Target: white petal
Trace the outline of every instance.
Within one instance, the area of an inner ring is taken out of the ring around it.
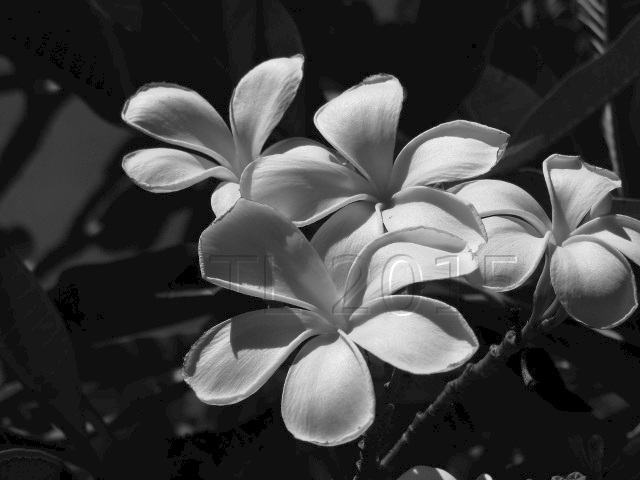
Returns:
[[[408,285],[431,280],[452,278],[473,273],[477,268],[477,264],[465,241],[449,233],[427,228],[413,228],[386,233],[366,246],[360,253],[350,269],[347,281],[345,305],[352,310],[371,300],[388,295]]]
[[[515,289],[524,283],[535,271],[545,252],[550,232],[543,236],[529,224],[515,217],[492,216],[483,220],[489,239],[487,244],[480,250],[478,257],[479,271],[481,275],[481,285],[494,291],[507,291]],[[476,283],[472,276],[469,281]]]
[[[531,195],[521,188],[511,183],[498,180],[487,179],[469,182],[453,187],[448,190],[472,204],[483,218],[494,215],[507,215],[519,217],[531,224],[541,233],[551,230],[551,222],[543,209]]]
[[[203,278],[217,285],[256,297],[275,300],[311,309],[319,309],[331,313],[338,302],[338,294],[328,273],[317,253],[298,229],[271,207],[240,198],[231,210],[211,224],[200,236],[199,255]]]
[[[549,192],[553,210],[552,219],[555,239],[560,243],[565,240],[589,212],[594,205],[613,190],[621,186],[621,183],[617,176],[610,171],[587,164],[578,157],[573,157],[558,155],[552,155],[543,162],[543,171]]]
[[[141,88],[137,93],[126,102],[122,112],[122,118],[128,124],[146,134],[174,145],[185,147],[210,156],[229,168],[235,156],[234,140],[226,124],[219,114],[205,99],[195,92],[177,85],[150,84]]]
[[[454,477],[444,470],[427,466],[416,466],[407,471],[396,480],[456,480]]]
[[[288,154],[297,158],[307,158],[312,160],[318,158],[336,162],[335,153],[328,148],[318,142],[302,137],[292,137],[275,143],[262,152],[261,157],[265,157],[273,155]]]
[[[452,122],[441,124],[419,135],[409,142],[399,154],[393,167],[390,188],[394,191],[417,185],[426,185],[442,182],[461,181],[481,175],[491,170],[501,158],[504,153],[509,135],[499,130],[479,124],[462,120],[457,120]]]
[[[285,424],[290,432],[298,439],[316,444],[328,446],[343,444],[357,438],[373,423],[375,412],[375,399],[372,381],[366,362],[356,346],[341,331],[339,335],[323,335],[309,341],[299,352],[287,375],[282,398],[282,413]]]
[[[640,265],[640,223],[637,219],[622,215],[607,215],[607,216],[596,218],[581,226],[573,232],[573,235],[589,235],[600,239],[609,245],[615,248],[635,263]]]
[[[552,256],[550,271],[552,285],[562,305],[573,318],[593,328],[611,328],[625,321],[637,307],[636,286],[632,271],[628,263],[619,252],[602,241],[592,236],[578,235],[569,239],[560,247],[556,248]]]
[[[206,403],[216,405],[225,405],[239,402],[256,392],[271,376],[284,361],[304,340],[316,334],[308,325],[320,321],[314,313],[296,309],[275,308],[245,313],[224,322],[206,331],[191,348],[185,358],[183,374],[186,381],[195,392],[199,399]]]
[[[218,219],[220,217],[225,213],[232,208],[240,197],[239,183],[235,182],[223,182],[218,185],[211,196],[211,203],[212,209]]]
[[[429,374],[449,371],[458,367],[468,361],[478,348],[478,342],[473,332],[461,314],[454,308],[443,302],[425,297],[406,295],[395,295],[376,299],[363,305],[351,317],[349,322],[352,328],[348,335],[357,344],[386,362],[402,370],[415,374]]]
[[[403,96],[402,87],[396,78],[388,75],[380,75],[365,79],[362,83],[346,91],[323,106],[317,112],[314,119],[316,126],[326,140],[359,169],[381,191],[385,191],[391,172],[396,134]]]
[[[370,202],[355,202],[344,207],[331,216],[318,230],[311,240],[311,245],[315,248],[330,274],[339,293],[344,294],[348,273],[358,253],[369,243],[384,233],[384,228],[381,215],[378,207]]]
[[[231,102],[230,113],[231,125],[238,153],[235,165],[239,175],[250,162],[258,157],[266,140],[282,118],[295,96],[302,77],[302,68],[304,60],[300,54],[289,58],[277,58],[266,61],[260,64],[247,73],[240,81],[234,91]]]
[[[137,185],[146,190],[157,193],[174,192],[188,187],[205,179],[213,177],[231,181],[237,180],[234,174],[227,168],[216,164],[198,155],[174,149],[164,148],[154,148],[135,151],[126,155],[123,160],[122,166],[124,171]]]
[[[476,248],[485,243],[487,237],[480,217],[473,206],[464,200],[448,192],[428,187],[413,187],[401,191],[392,197],[392,201],[388,208],[382,211],[383,218],[386,228],[390,231],[398,230],[403,228],[424,226],[448,232],[467,241],[472,248]]]
[[[299,226],[310,224],[326,216],[347,204],[360,200],[376,201],[371,194],[371,186],[362,176],[324,155],[313,158],[292,156],[285,154],[262,158],[249,165],[242,176],[240,187],[242,196],[260,203],[270,205]]]

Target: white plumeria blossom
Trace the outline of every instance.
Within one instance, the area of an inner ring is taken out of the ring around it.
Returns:
[[[542,208],[527,192],[512,184],[497,180],[480,180],[456,186],[450,190],[473,204],[482,217],[490,240],[479,254],[479,263],[486,287],[500,291],[510,290],[519,286],[534,272],[545,252],[548,256],[549,279],[559,301],[569,315],[592,328],[611,328],[625,321],[637,307],[636,283],[630,266],[625,256],[640,265],[640,221],[626,216],[612,214],[610,193],[621,185],[619,178],[610,171],[587,164],[577,157],[554,155],[543,161],[543,170],[552,205],[552,221]]]
[[[180,86],[167,84],[152,84],[142,87],[123,107],[122,118],[126,123],[150,136],[176,146],[188,148],[196,153],[170,148],[150,148],[129,153],[123,160],[123,168],[129,177],[142,188],[157,193],[181,190],[212,176],[222,180],[212,195],[211,206],[217,217],[233,206],[239,197],[239,180],[246,166],[259,157],[264,144],[293,100],[302,78],[303,56],[297,55],[290,58],[278,58],[265,61],[251,70],[240,80],[233,93],[230,104],[230,130],[214,107],[196,92]]]
[[[265,152],[274,155],[254,162],[243,173],[240,190],[243,197],[272,206],[299,226],[307,225],[337,211],[318,231],[313,244],[322,257],[355,254],[369,241],[383,233],[413,226],[435,227],[457,235],[476,248],[486,242],[486,234],[478,214],[468,203],[445,191],[431,187],[436,184],[473,178],[490,170],[502,157],[509,136],[504,132],[471,122],[458,121],[442,124],[419,135],[407,144],[393,162],[397,127],[403,99],[403,88],[395,76],[379,75],[367,79],[328,102],[317,111],[314,121],[317,128],[338,153],[333,152],[316,143],[302,140]]]
[[[479,347],[476,337],[460,313],[443,302],[422,297],[390,294],[394,290],[415,282],[415,271],[423,271],[426,279],[447,278],[451,275],[450,265],[438,260],[456,258],[457,273],[463,275],[476,271],[477,265],[465,242],[456,236],[426,228],[405,229],[382,236],[355,262],[345,283],[350,294],[347,300],[339,292],[329,270],[301,232],[273,208],[240,198],[232,209],[205,230],[200,239],[200,259],[203,278],[217,285],[257,297],[279,301],[293,306],[248,312],[225,321],[206,332],[193,346],[185,359],[184,378],[203,402],[215,405],[225,405],[241,401],[258,390],[293,351],[302,345],[287,374],[282,397],[282,414],[286,427],[299,439],[321,445],[336,445],[353,440],[365,431],[374,421],[375,395],[367,363],[358,346],[396,367],[415,374],[427,374],[451,370],[465,363]],[[396,254],[403,252],[401,263],[406,261],[407,250],[415,258],[411,268],[392,269]]]

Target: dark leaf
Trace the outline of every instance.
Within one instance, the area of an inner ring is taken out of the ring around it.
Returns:
[[[81,411],[82,398],[80,392],[75,354],[65,327],[57,312],[35,278],[12,251],[0,243],[0,308],[2,323],[0,334],[0,356],[7,367],[13,371],[25,386],[38,393],[43,401],[47,402],[58,411],[67,424],[61,426],[71,428],[73,434],[84,437],[84,420]]]
[[[632,83],[640,73],[640,18],[636,17],[611,45],[607,52],[579,67],[565,77],[545,96],[516,129],[504,158],[495,169],[496,173],[515,169],[535,159],[542,161],[541,154],[595,111],[600,108],[624,88]],[[521,147],[527,143],[526,149]]]
[[[9,479],[50,480],[59,479],[71,480],[76,478],[60,459],[53,455],[39,450],[19,448],[0,451],[0,478]]]
[[[521,354],[521,372],[524,383],[528,390],[534,392],[557,409],[562,411],[579,412],[591,412],[591,407],[577,395],[569,391],[566,387],[553,361],[549,355],[544,349],[538,348],[525,348]]]

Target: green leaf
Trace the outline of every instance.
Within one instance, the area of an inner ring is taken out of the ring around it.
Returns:
[[[640,74],[640,17],[635,17],[617,39],[603,55],[580,66],[563,78],[537,105],[523,120],[512,135],[505,156],[495,169],[493,173],[502,173],[513,170],[535,159],[538,163],[542,162],[541,155],[557,141],[568,133],[596,110],[606,104],[609,100],[634,81]]]

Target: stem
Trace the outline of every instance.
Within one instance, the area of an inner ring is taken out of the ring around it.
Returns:
[[[542,332],[542,325],[545,315],[540,315],[534,301],[534,311],[522,330],[509,330],[498,345],[492,345],[487,353],[475,364],[471,363],[467,364],[462,374],[455,379],[447,383],[444,389],[432,403],[423,411],[419,411],[412,422],[402,435],[380,462],[380,469],[390,472],[390,465],[403,449],[411,443],[417,430],[425,424],[427,420],[441,414],[453,401],[461,399],[466,391],[478,383],[490,377],[506,366],[506,362],[510,357],[518,352]],[[543,288],[537,288],[536,294]],[[533,297],[541,297],[540,294]],[[542,287],[539,282],[538,287]]]

